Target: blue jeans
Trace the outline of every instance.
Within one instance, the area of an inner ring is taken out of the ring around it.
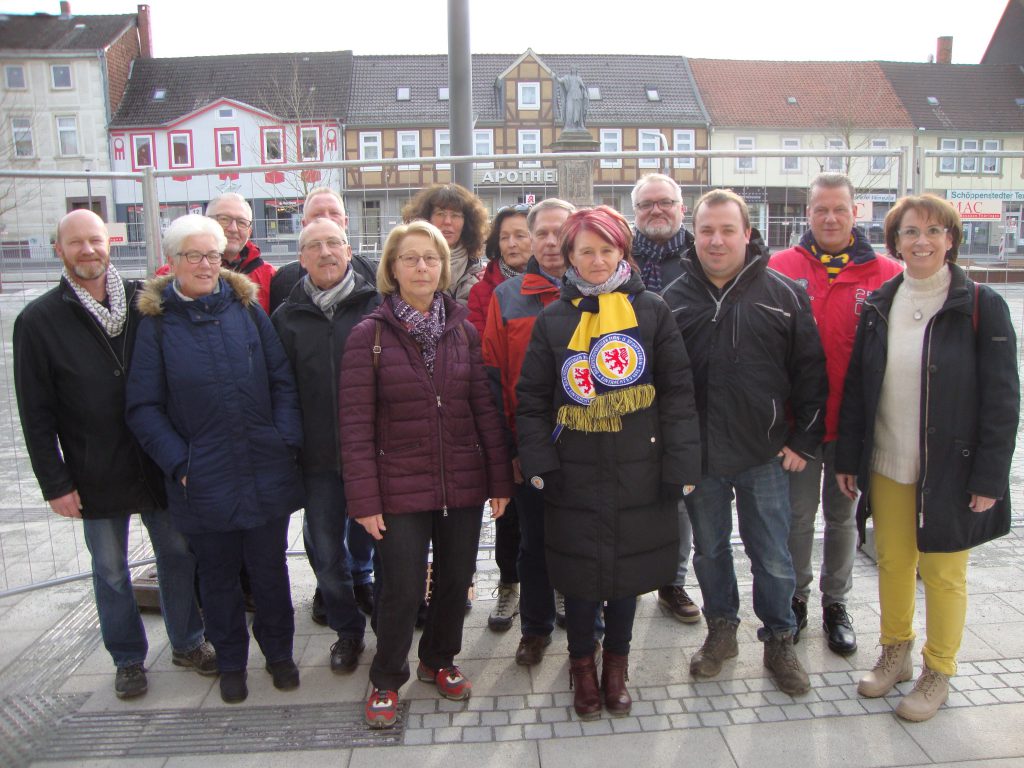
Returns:
[[[307,555],[323,597],[329,625],[340,637],[362,640],[365,632],[365,618],[359,609],[353,591],[353,579],[346,544],[346,530],[349,519],[346,513],[347,506],[343,482],[336,473],[305,474],[304,479],[307,499],[303,532]],[[354,527],[369,537],[361,525],[355,522]]]
[[[679,562],[673,586],[685,587],[691,551],[693,544],[692,529],[688,511],[684,501],[680,500],[678,506],[679,544]]]
[[[188,534],[187,538],[196,556],[199,581],[208,636],[216,651],[219,672],[244,670],[247,666],[249,642],[242,591],[238,575],[243,563],[249,575],[256,609],[252,632],[267,662],[275,662],[293,658],[294,619],[286,557],[289,516],[283,515],[253,529]]]
[[[103,641],[116,666],[123,667],[144,663],[148,649],[146,634],[133,593],[127,558],[127,541],[131,516],[83,520],[84,538],[92,559],[93,587]],[[195,595],[195,579],[196,563],[185,539],[174,527],[169,513],[162,511],[144,511],[139,514],[147,530],[155,552],[162,612],[169,641],[176,651],[190,651],[202,643],[204,630]]]
[[[691,517],[695,545],[694,566],[703,597],[705,617],[722,618],[738,624],[739,597],[731,545],[732,519],[731,501],[735,495],[740,535],[751,563],[754,610],[763,625],[757,636],[762,640],[771,635],[795,631],[796,623],[791,604],[795,586],[794,569],[787,545],[790,525],[789,480],[778,459],[750,468],[729,477],[705,476],[685,500]]]

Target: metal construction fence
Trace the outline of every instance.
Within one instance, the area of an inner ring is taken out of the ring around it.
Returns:
[[[190,175],[207,180],[207,195],[182,201],[168,196],[174,172],[148,169],[138,173],[67,173],[0,170],[0,184],[16,182],[31,191],[4,214],[0,238],[0,528],[0,596],[89,575],[89,561],[80,523],[56,516],[42,498],[25,450],[14,391],[11,342],[14,319],[24,306],[57,282],[61,266],[51,247],[55,220],[44,221],[44,211],[87,184],[87,206],[93,207],[93,196],[110,195],[116,186],[128,184],[132,194],[107,201],[108,221],[120,223],[118,242],[111,246],[111,260],[125,276],[146,277],[162,260],[159,247],[161,232],[176,216],[205,209],[206,202],[224,191],[237,191],[254,201],[254,238],[269,262],[279,265],[294,259],[304,187],[260,191],[247,187],[245,178],[268,171],[263,166],[231,168],[234,179],[223,180],[223,168],[189,170]],[[645,161],[639,172],[672,172],[678,162],[693,162],[709,181],[682,185],[689,206],[704,190],[730,185],[747,199],[753,220],[774,250],[795,243],[806,228],[806,188],[820,170],[866,169],[856,181],[860,226],[881,249],[881,221],[901,190],[922,190],[924,165],[952,158],[985,156],[1000,162],[1024,158],[1024,152],[967,153],[895,150],[630,152],[384,159],[373,162],[383,168],[473,162],[475,190],[492,213],[508,203],[533,202],[558,194],[557,174],[550,172],[561,159],[592,159],[596,168],[623,161]],[[1017,284],[1018,267],[1024,278],[1024,250],[1020,211],[1024,201],[1024,181],[1018,175],[1009,182],[994,177],[978,197],[997,194],[1007,182],[1020,202],[1006,204],[994,219],[990,205],[985,219],[965,220],[965,262],[1007,298],[1019,338],[1024,337],[1024,283]],[[348,161],[318,166],[321,182],[304,182],[307,188],[331,183],[343,195],[350,218],[352,246],[370,257],[378,254],[389,230],[400,221],[401,208],[423,185],[390,183],[387,173],[377,187],[343,188],[336,180],[367,161]],[[594,201],[613,205],[632,219],[630,195],[634,180],[594,184]],[[1011,482],[1016,523],[1024,522],[1024,459],[1015,460]],[[144,527],[133,524],[129,552],[147,553]],[[754,171],[743,175],[741,184],[712,184],[717,179],[736,179],[735,170],[748,159]],[[273,167],[273,171],[309,175],[310,163]],[[776,169],[790,166],[802,169],[780,177]],[[123,219],[110,214],[131,210]]]

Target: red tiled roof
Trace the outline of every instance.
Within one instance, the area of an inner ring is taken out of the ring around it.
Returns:
[[[840,123],[868,129],[913,129],[914,125],[878,64],[874,62],[799,62],[720,60],[690,58],[690,63],[698,88],[713,124],[720,126],[808,129],[828,128]]]

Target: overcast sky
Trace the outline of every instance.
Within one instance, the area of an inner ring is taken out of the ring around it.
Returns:
[[[1007,0],[853,0],[849,2],[737,0],[664,0],[657,2],[623,2],[583,0],[519,0],[515,3],[470,0],[472,52],[521,54],[528,46],[538,53],[611,53],[668,54],[716,58],[813,60],[869,60],[926,61],[935,51],[937,37],[952,34],[954,63],[979,63]],[[288,0],[283,3],[239,3],[210,0],[151,0],[155,54],[160,57],[291,51],[351,50],[356,54],[422,54],[447,52],[447,2],[440,0]],[[132,13],[138,4],[127,0],[70,0],[73,14]],[[59,13],[59,0],[0,0],[0,13]]]

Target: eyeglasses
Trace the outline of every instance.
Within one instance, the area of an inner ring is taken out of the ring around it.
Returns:
[[[214,219],[226,230],[233,222],[239,230],[249,229],[252,225],[252,221],[244,218],[225,215],[215,215],[210,217]]]
[[[176,256],[182,257],[190,264],[196,265],[201,263],[204,259],[208,261],[211,266],[218,267],[222,262],[223,253],[213,251],[206,253],[195,251],[189,251],[184,253],[180,252]]]
[[[527,213],[531,210],[532,206],[524,203],[510,205],[499,208],[496,212],[496,215],[506,211],[512,211],[516,213]]]
[[[668,211],[679,205],[683,201],[679,200],[664,199],[656,201],[642,201],[635,204],[635,209],[644,212],[652,210],[655,206],[664,211]]]
[[[948,232],[948,228],[934,225],[923,230],[927,239],[938,239],[944,236]],[[908,227],[897,231],[902,238],[913,240],[917,240],[922,233],[922,230],[916,227]]]
[[[462,212],[445,209],[436,209],[431,213],[430,220],[437,219],[443,221],[447,220],[456,221],[462,221],[466,218]]]
[[[323,241],[311,241],[306,243],[301,246],[300,250],[305,251],[320,252],[325,245],[331,251],[339,249],[348,244],[344,240],[337,238],[329,238]]]
[[[429,267],[437,267],[441,262],[441,257],[434,253],[423,254],[425,255],[413,254],[400,254],[397,258],[405,267],[417,267],[421,260]]]

